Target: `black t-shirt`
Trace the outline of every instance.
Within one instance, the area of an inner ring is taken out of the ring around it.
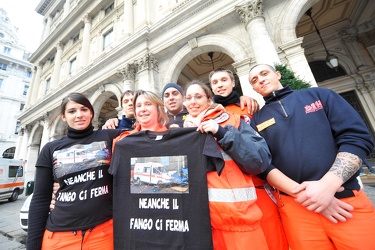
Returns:
[[[144,131],[132,134],[117,142],[113,155],[109,172],[114,175],[114,240],[116,249],[212,249],[212,241],[208,200],[208,191],[206,177],[206,171],[220,171],[225,164],[217,144],[211,134],[204,134],[197,132],[195,128],[173,128],[163,133]]]
[[[112,218],[112,177],[108,172],[111,156],[111,149],[113,138],[120,133],[118,130],[99,130],[84,138],[74,139],[67,137],[49,143],[44,147],[39,156],[36,165],[38,167],[52,168],[53,174],[53,178],[60,184],[60,188],[56,194],[56,202],[54,210],[51,212],[47,221],[46,228],[51,231],[65,231],[86,229],[91,228],[99,224]]]

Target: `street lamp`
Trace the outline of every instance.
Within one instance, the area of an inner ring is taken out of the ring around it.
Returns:
[[[334,55],[329,53],[328,49],[327,49],[325,44],[322,38],[319,30],[314,21],[312,17],[312,8],[309,8],[306,12],[305,14],[310,17],[311,20],[321,41],[323,45],[327,55],[326,60],[326,62],[327,66],[328,66],[336,71],[337,71],[338,63],[338,58]]]
[[[208,55],[210,57],[211,61],[211,63],[213,70],[215,69],[214,65],[213,56],[214,52],[209,52]]]

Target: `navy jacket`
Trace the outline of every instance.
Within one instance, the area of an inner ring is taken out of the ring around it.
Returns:
[[[251,126],[256,130],[266,139],[272,155],[272,165],[266,170],[266,174],[275,167],[292,179],[300,183],[311,180],[319,180],[331,167],[338,152],[348,152],[356,155],[363,159],[372,151],[374,144],[368,129],[359,115],[343,98],[332,90],[316,87],[302,90],[292,91],[288,86],[264,98],[266,102],[265,106],[255,114],[251,121]],[[360,188],[356,178],[358,172],[343,185],[346,189],[356,190]]]

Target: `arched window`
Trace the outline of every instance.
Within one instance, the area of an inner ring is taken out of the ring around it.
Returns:
[[[339,65],[336,70],[332,69],[331,68],[327,66],[326,62],[322,60],[323,61],[316,61],[309,63],[310,68],[313,74],[316,81],[316,82],[320,82],[341,76],[347,75],[344,69]]]
[[[4,158],[13,159],[14,157],[15,150],[16,148],[14,147],[12,147],[7,149],[3,152],[2,157]]]

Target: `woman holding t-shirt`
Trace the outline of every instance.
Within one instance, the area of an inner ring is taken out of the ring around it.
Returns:
[[[209,201],[211,222],[213,243],[215,250],[223,250],[230,249],[234,250],[249,249],[268,249],[266,239],[260,225],[260,221],[262,213],[256,203],[257,197],[255,191],[255,187],[252,179],[254,175],[262,172],[269,164],[271,159],[269,150],[265,140],[261,137],[247,124],[236,114],[227,112],[221,104],[213,104],[213,95],[210,89],[205,85],[197,81],[194,81],[187,87],[185,96],[186,106],[189,113],[184,122],[184,127],[196,127],[200,132],[212,133],[217,140],[218,144],[223,150],[225,165],[220,175],[215,172],[211,172],[207,173],[207,180],[209,191]]]
[[[28,232],[27,249],[113,249],[112,193],[113,184],[112,177],[108,172],[111,156],[112,140],[120,134],[121,130],[101,130],[95,131],[91,123],[94,116],[94,108],[86,97],[78,93],[71,93],[63,99],[61,106],[61,119],[68,124],[66,137],[47,143],[42,149],[36,163],[36,171],[33,198],[30,205]],[[54,181],[59,183],[60,187],[56,194],[56,202],[53,212],[49,211]]]

